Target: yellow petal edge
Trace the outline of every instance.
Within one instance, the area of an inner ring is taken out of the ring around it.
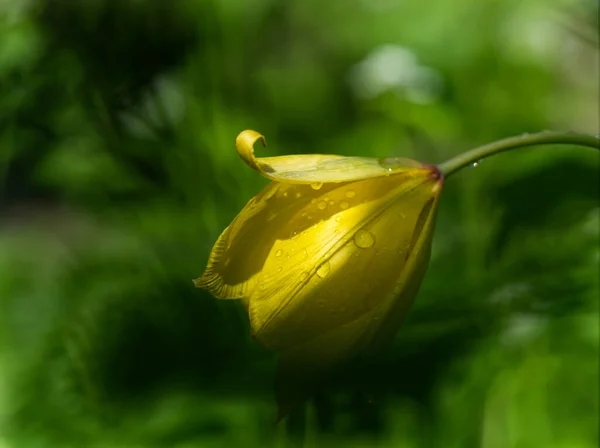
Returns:
[[[275,181],[288,183],[307,184],[354,181],[364,179],[387,176],[415,169],[423,168],[423,164],[406,158],[382,158],[350,157],[335,155],[312,154],[257,158],[254,154],[254,144],[259,140],[266,146],[264,135],[252,130],[245,130],[239,134],[236,140],[236,148],[240,156],[246,164],[265,177]]]

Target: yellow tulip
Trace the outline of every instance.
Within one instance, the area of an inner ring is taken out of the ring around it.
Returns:
[[[277,393],[281,416],[308,393],[323,376],[342,363],[369,348],[378,346],[393,338],[416,295],[428,263],[436,209],[443,181],[440,171],[434,166],[402,158],[381,159],[330,155],[302,155],[262,158],[254,157],[254,143],[265,138],[254,131],[244,131],[236,139],[237,152],[249,166],[272,181],[266,188],[250,201],[220,236],[213,249],[205,273],[193,283],[222,299],[241,299],[248,312],[252,335],[264,346],[279,353],[278,386]]]

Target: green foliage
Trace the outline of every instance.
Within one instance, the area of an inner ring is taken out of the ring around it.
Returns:
[[[286,425],[275,426],[272,398],[273,357],[250,339],[245,315],[235,303],[219,301],[192,287],[191,279],[201,274],[216,236],[265,182],[243,166],[232,146],[237,133],[253,128],[267,136],[266,154],[329,153],[382,157],[404,156],[435,163],[468,148],[509,135],[551,128],[598,133],[597,36],[592,25],[598,5],[589,0],[419,1],[357,0],[158,1],[142,0],[46,1],[0,1],[0,447],[165,447],[286,446],[293,434],[305,432],[305,446],[501,447],[590,448],[598,445],[599,256],[598,155],[580,148],[524,149],[495,157],[448,180],[441,203],[431,266],[410,318],[389,351],[370,365],[349,370]]]

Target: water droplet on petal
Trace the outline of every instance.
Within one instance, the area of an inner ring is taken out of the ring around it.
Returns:
[[[288,192],[287,191],[283,193],[284,198],[285,197],[288,197]]]
[[[369,248],[373,246],[375,242],[375,238],[373,234],[366,230],[360,229],[355,233],[354,238],[354,242],[357,247],[362,248]]]
[[[330,206],[331,206],[335,205],[335,201],[332,201],[332,200],[328,202]]]
[[[353,198],[356,194],[357,193],[353,190],[349,190],[345,193],[345,197],[349,198]]]
[[[308,274],[307,272],[302,272],[300,276],[300,279],[303,280],[307,278]]]
[[[389,172],[390,172],[394,169],[393,168],[398,166],[398,159],[396,158],[383,158],[379,159],[379,164],[385,169]]]
[[[402,243],[400,247],[398,248],[397,253],[401,255],[406,253],[409,247],[410,246],[406,243]]]
[[[282,267],[279,267],[277,270],[278,273],[282,271]]]
[[[328,274],[330,271],[330,263],[327,261],[321,265],[317,270],[317,275],[321,278],[325,278]]]
[[[323,183],[321,182],[311,183],[311,188],[315,190],[319,190],[323,185]]]
[[[335,217],[335,221],[339,223],[341,220],[341,215],[340,217],[339,215]]]
[[[301,193],[300,192],[296,192],[295,194],[295,198],[297,199],[301,197]]]
[[[275,254],[276,257],[278,257],[282,255],[283,253],[284,252],[280,249],[281,250],[277,250]]]
[[[348,208],[349,207],[349,203],[345,201],[341,201],[339,205],[342,210],[343,208],[343,210]]]
[[[482,160],[480,160],[482,159],[478,160],[469,165],[469,167],[474,168],[478,167],[481,164]]]
[[[311,204],[315,204],[317,202],[316,198],[312,198],[314,199],[311,199]]]
[[[328,204],[324,201],[320,201],[317,206],[319,210],[323,210],[326,209],[327,205]]]

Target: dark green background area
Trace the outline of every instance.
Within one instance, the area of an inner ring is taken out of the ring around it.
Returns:
[[[549,129],[599,133],[597,0],[403,0],[176,0],[0,0],[0,448],[284,447],[303,439],[309,447],[590,448],[598,446],[599,388],[599,156],[592,150],[566,146],[523,149],[493,157],[448,179],[443,192],[430,267],[410,317],[388,352],[369,367],[352,369],[287,422],[276,426],[273,393],[274,357],[250,339],[247,318],[238,303],[216,300],[190,283],[203,272],[212,244],[244,204],[267,183],[239,159],[232,144],[239,131],[252,128],[264,134],[269,145],[261,154],[327,153],[379,157],[408,157],[435,164],[467,149],[506,136]]]

